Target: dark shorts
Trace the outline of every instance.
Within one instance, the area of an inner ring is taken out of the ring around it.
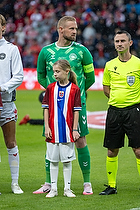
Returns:
[[[127,135],[129,142],[128,146],[132,147],[133,148],[139,148],[140,146],[140,104],[135,104],[135,105],[128,107],[122,108],[118,108],[111,106],[109,108],[107,113],[106,124],[104,142],[104,147],[112,149],[120,148],[124,146],[124,140],[125,134]]]

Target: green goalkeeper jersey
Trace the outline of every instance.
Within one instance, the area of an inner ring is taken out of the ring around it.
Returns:
[[[120,61],[118,57],[106,63],[106,65],[104,71],[103,81],[103,85],[110,86],[110,97],[108,103],[110,105],[115,106],[119,108],[121,108],[134,105],[140,103],[140,59],[133,55],[132,55],[131,59],[126,62],[124,62]]]
[[[70,46],[64,47],[58,47],[56,43],[51,44],[47,46],[43,47],[38,57],[37,70],[38,80],[41,85],[45,88],[51,83],[55,82],[56,81],[53,75],[53,65],[57,60],[64,59],[68,60],[71,66],[71,70],[75,72],[76,73],[78,85],[81,91],[81,101],[85,103],[85,92],[95,81],[94,69],[93,64],[93,60],[91,54],[88,49],[84,46],[78,43],[74,42],[72,42]]]

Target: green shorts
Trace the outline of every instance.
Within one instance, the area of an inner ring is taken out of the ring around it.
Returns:
[[[82,104],[82,109],[83,110],[79,111],[79,120],[78,127],[78,131],[80,135],[80,137],[82,137],[88,134],[89,134],[89,132],[87,122],[86,106],[86,104]],[[42,136],[46,137],[45,136],[45,128],[43,125],[43,132]]]

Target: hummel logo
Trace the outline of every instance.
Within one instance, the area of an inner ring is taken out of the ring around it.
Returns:
[[[114,69],[116,72],[117,67],[115,65]]]
[[[83,121],[82,119],[83,124],[86,124],[86,118],[87,117],[83,116],[82,117]]]
[[[85,116],[81,116],[83,117],[81,118],[85,120]]]
[[[50,167],[49,166],[48,162],[47,164],[46,162],[46,168]]]
[[[51,59],[55,59],[55,55],[51,55]]]
[[[88,162],[86,161],[87,162],[83,162],[83,166],[85,167],[88,166]]]
[[[83,122],[83,124],[86,124],[86,120],[81,122]]]

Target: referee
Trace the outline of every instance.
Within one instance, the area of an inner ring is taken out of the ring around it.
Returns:
[[[119,149],[124,146],[124,138],[126,133],[129,141],[128,146],[132,148],[136,157],[138,171],[140,175],[140,59],[130,53],[130,48],[134,42],[131,39],[131,35],[126,31],[118,31],[114,37],[114,42],[115,48],[118,54],[116,58],[106,63],[104,71],[103,82],[103,87],[104,93],[109,99],[108,103],[109,105],[106,122],[105,134],[104,139],[104,147],[108,148],[108,152],[106,162],[106,168],[108,180],[108,184],[106,189],[98,195],[108,195],[117,193],[116,182],[116,178],[118,166],[118,157]]]

